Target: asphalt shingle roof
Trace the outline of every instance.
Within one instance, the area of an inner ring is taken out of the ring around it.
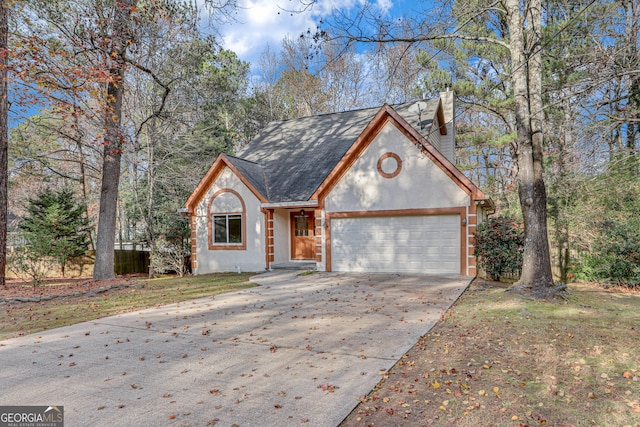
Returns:
[[[269,190],[268,192],[267,182],[264,169],[261,165],[244,159],[229,155],[226,155],[227,158],[232,164],[264,197],[268,200]]]
[[[308,200],[379,111],[379,107],[314,116],[270,123],[237,157],[227,156],[234,165],[269,202],[288,202]],[[422,127],[417,112],[408,111],[415,102],[396,105],[391,107],[412,126],[424,135],[430,131],[431,123],[439,103],[439,98],[423,101],[421,115]]]

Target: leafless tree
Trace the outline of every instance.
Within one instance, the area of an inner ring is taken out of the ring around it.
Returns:
[[[3,0],[0,4],[0,287],[5,285],[7,231],[8,182],[8,89],[7,85],[8,69],[8,24],[9,2]]]

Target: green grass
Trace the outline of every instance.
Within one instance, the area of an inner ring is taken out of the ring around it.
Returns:
[[[115,314],[214,295],[255,286],[247,280],[256,273],[222,273],[207,275],[137,280],[137,284],[128,288],[108,292],[91,297],[65,297],[37,303],[22,303],[0,306],[0,340],[91,320]]]
[[[316,271],[314,270],[308,270],[297,274],[297,276],[306,276],[311,275],[316,273]]]

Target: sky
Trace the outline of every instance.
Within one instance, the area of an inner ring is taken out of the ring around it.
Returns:
[[[223,47],[236,53],[240,59],[249,62],[254,73],[259,69],[260,56],[268,46],[275,53],[280,51],[283,38],[287,35],[296,38],[308,29],[315,29],[320,19],[327,19],[336,8],[345,11],[354,11],[363,4],[368,2],[376,5],[382,14],[399,15],[406,13],[411,13],[411,9],[428,0],[314,0],[314,4],[305,11],[300,13],[292,13],[287,10],[301,8],[301,0],[237,0],[239,7],[234,14],[234,21],[224,24],[215,23],[216,30],[222,37],[222,43]],[[208,12],[203,9],[204,0],[197,0],[202,10],[203,26],[203,31],[210,30],[205,20]],[[18,122],[16,118],[12,118],[12,128]],[[312,0],[303,0],[308,2]]]
[[[365,0],[317,0],[312,7],[301,13],[289,13],[287,9],[299,8],[301,4],[298,0],[239,0],[240,8],[236,15],[236,21],[217,28],[222,35],[224,48],[234,51],[240,59],[250,62],[253,68],[257,67],[262,53],[268,45],[275,52],[279,52],[282,40],[287,34],[295,38],[308,29],[314,29],[321,18],[327,18],[336,7],[345,10],[353,10]],[[368,0],[377,5],[383,13],[399,14],[407,10],[408,4],[416,4],[413,0]]]

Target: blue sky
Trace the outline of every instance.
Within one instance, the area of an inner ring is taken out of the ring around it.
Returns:
[[[237,22],[224,25],[218,28],[223,37],[223,46],[227,49],[234,51],[240,59],[251,62],[255,70],[261,54],[268,44],[273,51],[279,52],[282,40],[287,34],[295,38],[309,28],[314,29],[319,19],[328,17],[334,9],[354,10],[366,0],[317,0],[313,7],[302,13],[292,14],[285,10],[300,7],[300,2],[296,0],[239,0],[240,9],[237,14]],[[408,0],[369,0],[369,3],[375,3],[384,14],[399,15],[409,12],[413,8],[420,8],[419,2]]]

